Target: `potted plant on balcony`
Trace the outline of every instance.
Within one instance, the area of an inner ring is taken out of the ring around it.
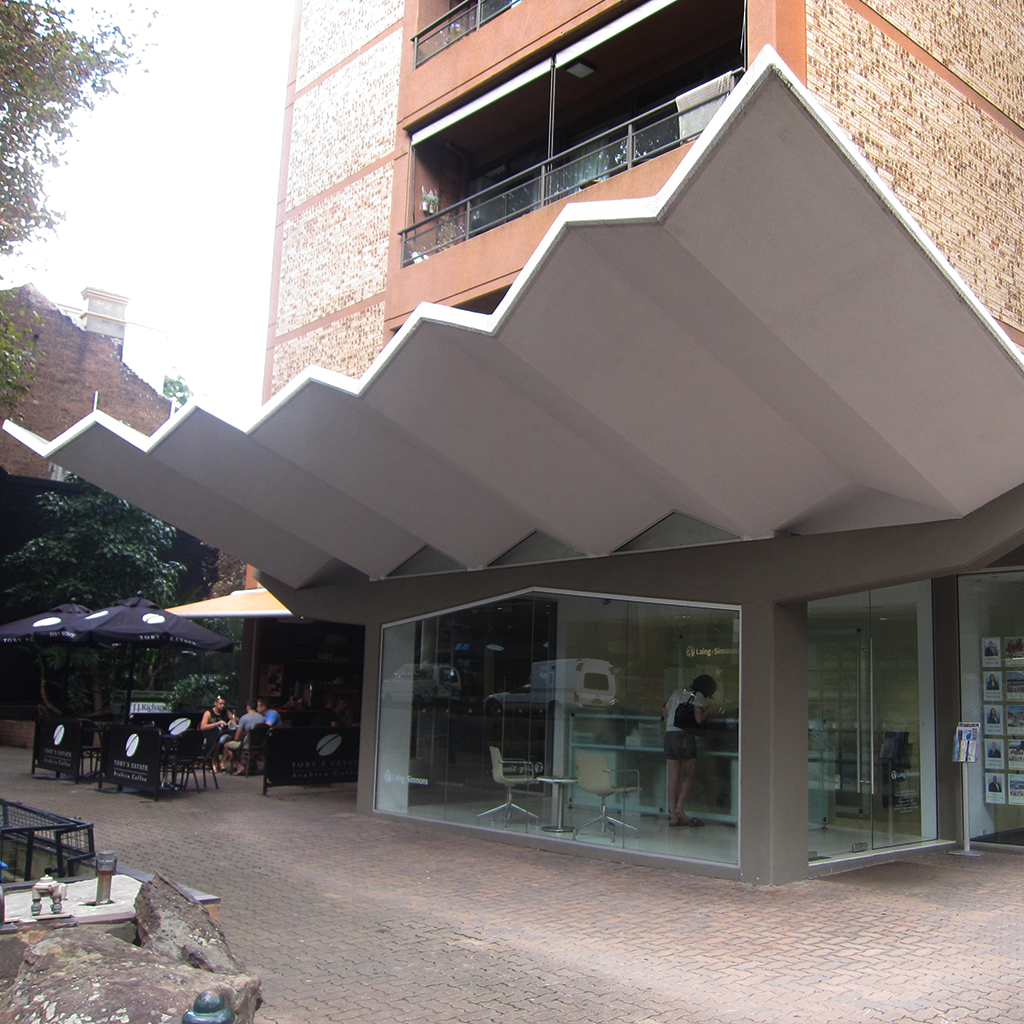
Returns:
[[[438,195],[436,189],[428,189],[422,186],[421,191],[421,209],[423,213],[430,215],[437,214],[439,206]]]

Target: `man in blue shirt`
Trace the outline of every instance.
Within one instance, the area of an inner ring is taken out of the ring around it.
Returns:
[[[266,700],[262,698],[257,700],[256,709],[258,713],[262,715],[265,723],[272,728],[281,724],[281,716],[276,710],[269,708]]]

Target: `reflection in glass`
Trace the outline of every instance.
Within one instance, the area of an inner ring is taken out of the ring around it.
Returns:
[[[821,859],[892,847],[936,838],[935,811],[933,673],[931,655],[931,590],[928,581],[811,602],[808,607],[809,647],[809,812],[811,857]]]
[[[379,810],[482,827],[494,828],[724,863],[737,863],[739,655],[739,612],[731,608],[663,604],[533,592],[384,629],[376,803]],[[668,694],[706,672],[720,683],[715,703],[722,706],[700,735],[696,781],[686,806],[708,823],[703,829],[669,829],[661,712]],[[578,783],[581,753],[601,758],[610,786],[585,788]],[[600,815],[603,798],[606,816],[619,824],[587,828],[573,840],[575,828]]]

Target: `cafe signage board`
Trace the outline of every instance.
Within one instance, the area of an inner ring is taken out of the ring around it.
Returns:
[[[118,789],[128,788],[152,793],[155,799],[159,794],[161,783],[161,762],[162,740],[160,731],[155,728],[141,728],[130,725],[110,725],[105,729],[99,786],[116,785]]]
[[[79,720],[54,716],[48,716],[37,721],[32,769],[32,775],[37,768],[72,777],[77,783],[80,773],[83,726]]]
[[[263,794],[272,786],[309,785],[357,781],[358,772],[360,727],[355,726],[339,728],[298,728],[272,729],[267,735],[264,768]]]

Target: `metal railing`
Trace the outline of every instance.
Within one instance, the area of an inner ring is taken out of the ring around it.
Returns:
[[[456,42],[499,14],[516,4],[520,0],[467,0],[428,26],[413,38],[415,49],[415,66],[419,66],[430,58]]]
[[[691,90],[673,101],[605,131],[446,208],[401,232],[403,267],[422,260],[433,254],[568,196],[694,139],[700,134],[727,97],[742,72],[736,70],[704,86]],[[721,91],[715,92],[714,85],[721,84]]]
[[[93,824],[28,807],[17,802],[0,799],[0,856],[9,874],[21,874],[26,881],[43,874],[43,867],[54,864],[58,877],[66,877],[75,872],[78,864],[93,857],[95,852]],[[41,854],[45,856],[45,864],[33,863]]]

